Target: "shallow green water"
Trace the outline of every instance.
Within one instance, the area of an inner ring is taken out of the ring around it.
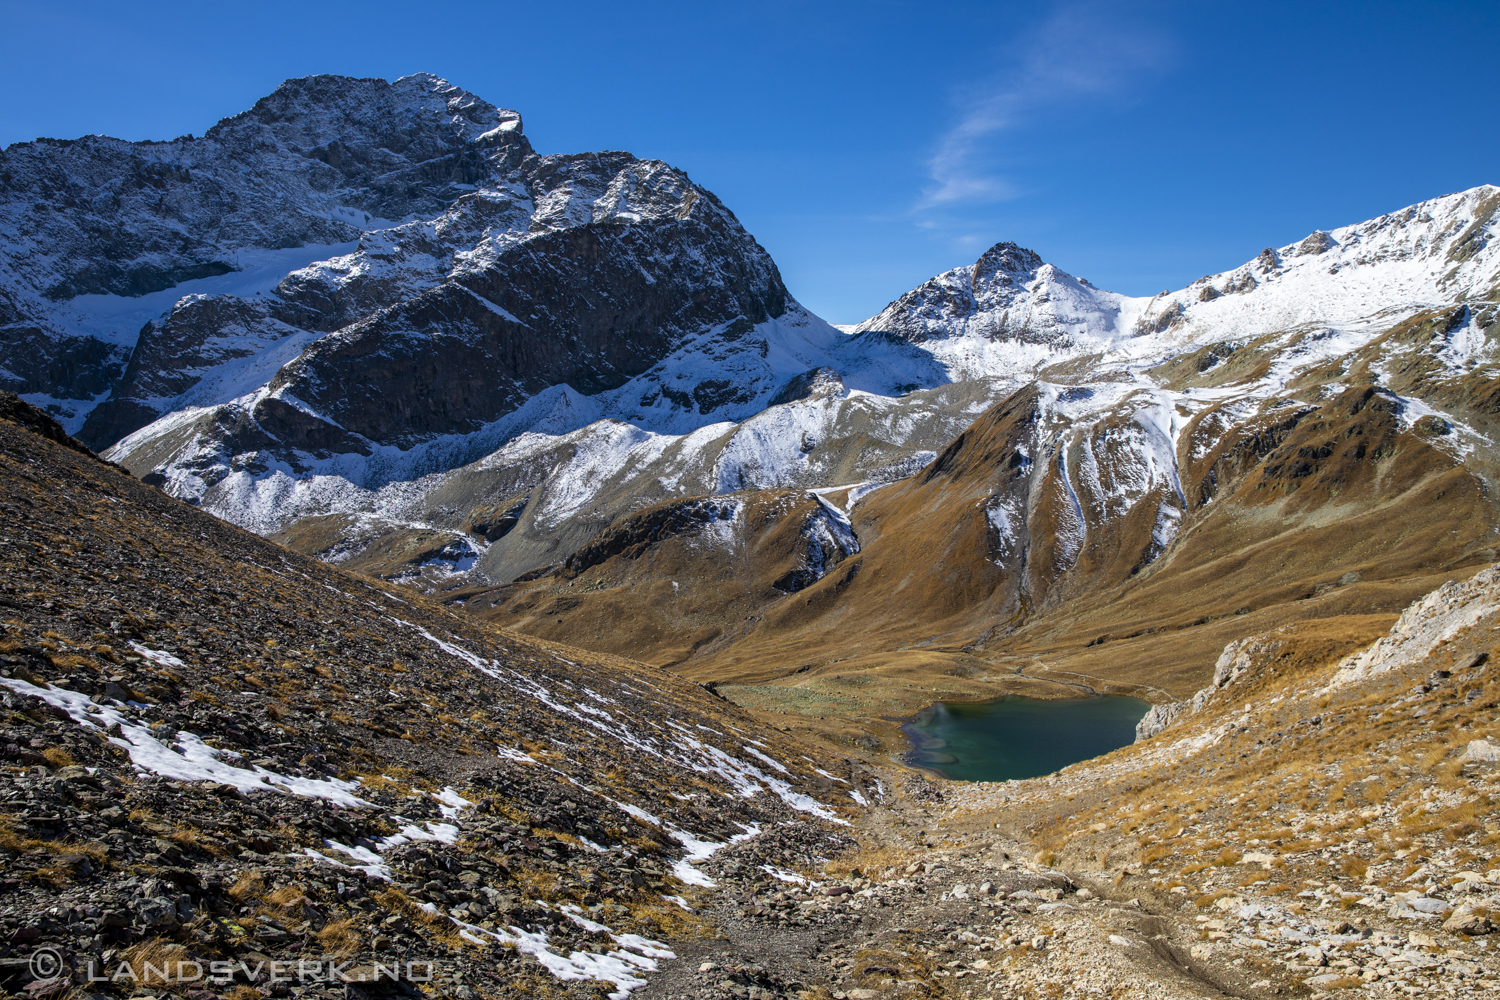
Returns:
[[[1134,727],[1151,706],[1142,700],[1118,696],[1049,700],[1010,696],[1000,700],[980,703],[937,703],[924,710],[903,727],[915,747],[906,760],[955,780],[998,781],[1036,777],[1129,744],[1135,739]]]

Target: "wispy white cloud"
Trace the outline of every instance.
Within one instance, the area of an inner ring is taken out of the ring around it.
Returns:
[[[1057,111],[1084,99],[1127,97],[1133,85],[1163,67],[1171,58],[1171,45],[1163,33],[1123,18],[1118,4],[1087,2],[1060,5],[1042,25],[1021,35],[1003,50],[1005,68],[959,96],[960,120],[941,138],[928,164],[930,181],[917,206],[920,210],[1009,199],[1020,193],[1017,185],[996,169],[995,161],[1004,155],[996,139],[1040,114]]]

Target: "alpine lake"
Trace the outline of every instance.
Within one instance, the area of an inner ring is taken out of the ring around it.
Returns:
[[[989,782],[1024,779],[1049,774],[1072,763],[1098,756],[1134,742],[1136,724],[1151,707],[1147,702],[1119,695],[1048,700],[1011,695],[998,700],[973,703],[934,703],[902,726],[914,748],[906,757],[907,762],[954,780]]]

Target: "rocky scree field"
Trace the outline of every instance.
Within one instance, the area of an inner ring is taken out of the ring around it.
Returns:
[[[644,984],[682,942],[716,934],[701,900],[719,890],[704,864],[722,850],[780,871],[813,870],[849,847],[850,820],[880,796],[881,780],[863,766],[768,729],[731,704],[667,672],[505,633],[399,590],[325,566],[202,514],[95,458],[39,410],[0,396],[0,561],[0,699],[0,933],[0,987],[29,996],[59,995],[122,962],[244,962],[231,982],[189,984],[200,995],[284,995],[289,984],[270,982],[264,962],[336,959],[368,980],[376,962],[432,961],[431,982],[308,983],[304,996],[362,996],[422,988],[442,996],[623,996]],[[87,985],[105,997],[181,987],[121,978]],[[62,978],[37,980],[27,957],[45,947],[61,957]]]

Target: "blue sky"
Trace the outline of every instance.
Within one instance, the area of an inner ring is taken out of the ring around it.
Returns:
[[[390,78],[427,70],[523,114],[526,131],[541,153],[615,148],[669,161],[718,194],[775,257],[794,295],[830,322],[857,322],[930,275],[971,261],[995,241],[1016,240],[1065,270],[1122,293],[1150,294],[1244,262],[1263,248],[1481,183],[1500,183],[1500,75],[1494,62],[1500,3],[1440,3],[835,3],[414,3],[20,3],[0,0],[0,143],[101,132],[136,140],[202,132],[217,119],[243,110],[287,77],[325,72]]]

